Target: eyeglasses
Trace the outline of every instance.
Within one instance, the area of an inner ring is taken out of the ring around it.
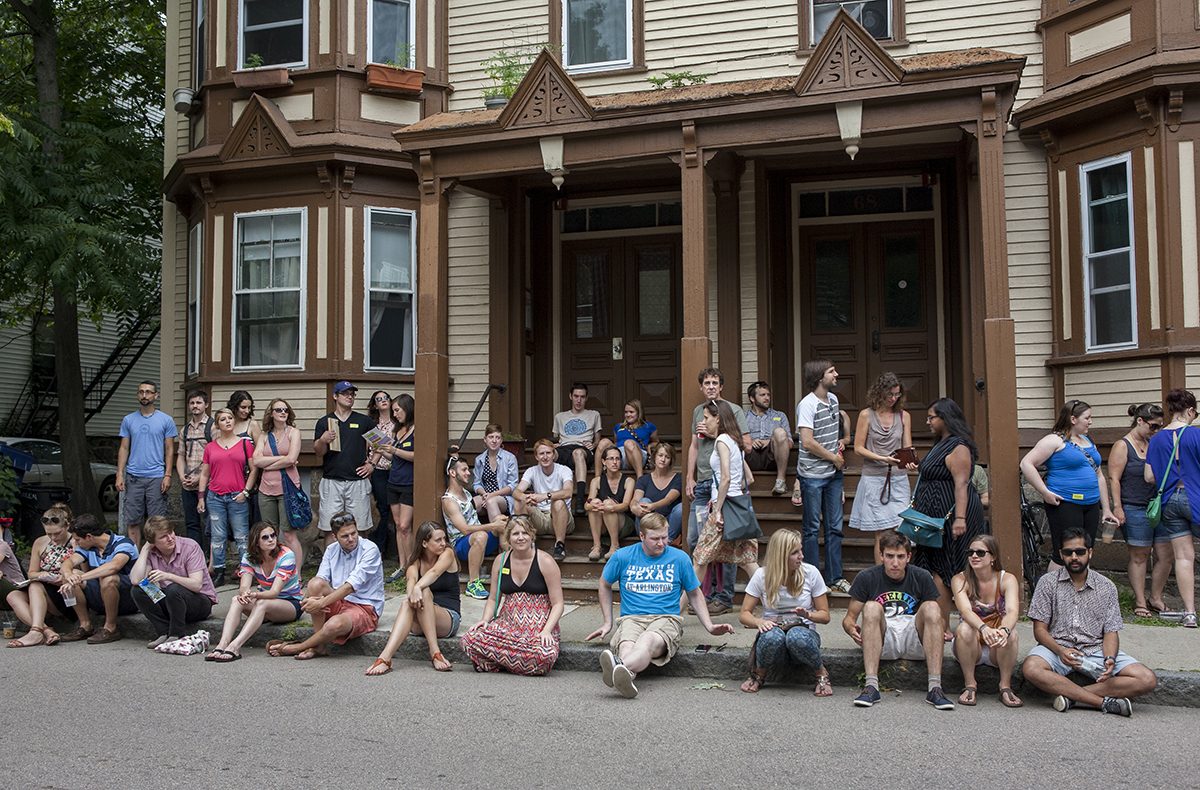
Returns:
[[[1060,552],[1064,557],[1077,556],[1086,556],[1089,550],[1088,548],[1061,548]]]
[[[289,408],[285,407],[275,407],[271,410],[275,413],[282,414],[286,414],[289,412]]]
[[[968,556],[981,558],[991,553],[990,551],[985,549],[969,549],[965,552]]]
[[[357,397],[356,391],[352,390],[346,390],[336,395],[341,396],[352,398],[352,399]]]
[[[62,519],[56,516],[42,516],[41,519],[41,523],[44,525],[54,524],[55,525],[62,523]]]
[[[260,541],[277,540],[277,536],[272,533],[265,533],[260,536]]]
[[[1163,428],[1163,423],[1160,422],[1156,423],[1146,422],[1147,426],[1152,433],[1157,431]]]
[[[901,392],[891,392],[887,393],[887,398],[894,400],[900,398],[902,394]]]

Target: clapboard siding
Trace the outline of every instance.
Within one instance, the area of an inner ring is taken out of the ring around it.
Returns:
[[[755,197],[754,167],[747,167],[741,181],[739,201],[739,235],[741,326],[741,381],[744,388],[759,378],[757,336],[757,281],[756,260],[757,216]]]
[[[498,49],[519,47],[548,40],[548,5],[546,0],[511,0],[501,3],[490,0],[462,0],[448,4],[448,63],[454,91],[449,98],[450,110],[477,109],[482,107],[481,91],[490,84],[483,71],[481,62]]]
[[[449,343],[449,374],[454,383],[449,392],[449,433],[455,440],[460,435],[489,378],[489,358],[487,329],[489,282],[489,246],[488,201],[474,196],[454,194],[448,211]],[[478,421],[473,431],[481,439],[484,423]],[[417,404],[417,408],[436,408],[436,404]]]
[[[1187,360],[1186,367],[1186,388],[1195,393],[1200,391],[1200,357],[1192,357]]]
[[[304,438],[312,440],[316,421],[332,410],[332,399],[327,396],[325,383],[307,383],[291,382],[281,385],[268,379],[252,379],[232,385],[228,383],[212,387],[210,413],[226,406],[233,391],[241,389],[249,392],[254,400],[254,420],[260,423],[272,399],[276,397],[283,397],[292,408],[296,416],[295,423]],[[356,410],[366,413],[365,397],[371,393],[367,385],[356,383],[361,388],[359,392],[361,402],[355,405]],[[178,423],[184,420],[183,409],[172,415]]]
[[[25,385],[30,372],[33,339],[30,321],[23,321],[12,327],[0,327],[0,360],[4,360],[0,367],[0,424],[7,421]],[[0,303],[0,309],[7,313],[10,309],[7,304]]]
[[[1130,405],[1145,402],[1161,403],[1161,368],[1158,360],[1136,360],[1120,362],[1100,363],[1068,367],[1064,372],[1064,389],[1066,398],[1085,400],[1092,407],[1093,427],[1106,428],[1128,427],[1129,421],[1127,410]]]

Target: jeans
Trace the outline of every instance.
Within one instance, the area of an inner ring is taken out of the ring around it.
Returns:
[[[839,471],[829,478],[799,478],[804,503],[803,510],[803,551],[806,561],[816,566],[819,555],[818,530],[823,519],[825,527],[825,550],[824,577],[830,584],[844,577],[842,564],[843,482],[843,473]]]
[[[209,542],[205,540],[206,528],[205,520],[197,510],[198,498],[198,492],[194,490],[181,489],[181,509],[185,520],[186,536],[194,540],[204,549]]]
[[[669,540],[673,542],[682,533],[682,502],[679,501],[672,505],[666,515],[669,527]],[[641,518],[635,519],[635,527],[640,535]],[[651,504],[651,500],[644,498],[640,501],[645,504]],[[662,510],[657,510],[658,513],[662,514]]]
[[[212,564],[216,573],[224,573],[226,557],[226,545],[230,538],[230,531],[237,546],[239,562],[247,549],[249,529],[249,504],[245,502],[239,503],[234,500],[238,492],[230,494],[219,494],[209,491],[206,498],[206,505],[211,527],[211,550]]]
[[[692,505],[692,517],[689,522],[688,537],[689,546],[694,549],[698,542],[700,529],[707,517],[712,489],[712,479],[696,483]],[[712,600],[719,600],[732,606],[734,597],[737,566],[732,563],[721,565],[722,588],[712,594]],[[701,579],[702,585],[705,580]]]
[[[201,593],[193,592],[176,583],[161,588],[166,597],[157,603],[137,585],[132,587],[131,596],[137,607],[153,626],[156,636],[165,636],[180,637],[186,635],[186,625],[204,620],[210,615],[214,603]]]
[[[1192,522],[1192,513],[1189,499],[1186,491],[1181,485],[1172,492],[1164,492],[1163,497],[1164,501],[1161,510],[1161,519],[1155,533],[1155,542],[1167,542],[1186,535],[1190,532],[1194,538],[1200,539],[1200,523]]]
[[[790,663],[817,670],[821,665],[821,641],[819,635],[815,630],[801,626],[793,626],[785,632],[779,627],[759,634],[755,647],[755,659],[758,666],[764,670],[782,669]]]

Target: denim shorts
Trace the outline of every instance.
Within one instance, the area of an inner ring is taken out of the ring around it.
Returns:
[[[1154,541],[1155,531],[1150,525],[1146,513],[1146,507],[1141,505],[1127,504],[1122,504],[1125,516],[1125,521],[1122,530],[1126,543],[1130,546],[1139,547],[1150,547]]]
[[[1029,652],[1028,657],[1036,656],[1042,659],[1058,674],[1065,676],[1076,670],[1066,664],[1052,651],[1041,645],[1036,645]],[[1119,675],[1126,667],[1139,662],[1122,650],[1116,654],[1113,675]],[[1081,651],[1085,656],[1096,658],[1103,661],[1104,653],[1102,648],[1098,647],[1093,649]]]
[[[1161,512],[1161,520],[1155,533],[1155,543],[1165,543],[1190,534],[1200,539],[1200,524],[1193,522],[1190,503],[1186,491],[1183,486],[1178,486],[1167,501],[1168,492],[1164,492],[1164,501]]]

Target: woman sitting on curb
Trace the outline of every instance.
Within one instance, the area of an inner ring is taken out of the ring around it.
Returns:
[[[497,672],[503,670],[522,675],[544,675],[553,667],[559,654],[560,640],[558,624],[564,609],[560,569],[550,554],[535,548],[535,533],[528,516],[515,516],[506,523],[501,542],[508,550],[493,563],[492,586],[496,598],[485,603],[482,619],[460,638],[460,644],[478,672]]]
[[[448,545],[444,525],[428,520],[419,526],[414,537],[413,552],[406,566],[407,596],[401,606],[384,649],[365,674],[371,676],[387,674],[392,668],[392,658],[416,624],[427,641],[432,665],[437,671],[451,671],[452,665],[439,650],[438,639],[454,637],[461,619],[460,610],[459,567],[453,548]]]
[[[1015,576],[1003,572],[997,540],[989,533],[972,538],[967,550],[968,563],[966,569],[952,578],[952,593],[961,618],[953,645],[954,654],[960,665],[964,678],[964,689],[958,699],[959,704],[973,707],[976,703],[975,667],[985,664],[999,668],[1000,675],[1000,700],[1007,707],[1021,707],[1023,703],[1012,690],[1012,676],[1018,656],[1018,638],[1014,630],[1021,609],[1020,590]]]
[[[270,522],[260,521],[252,527],[247,554],[242,557],[238,573],[240,577],[238,594],[230,604],[219,643],[206,657],[207,661],[225,663],[240,660],[242,647],[260,628],[264,621],[280,624],[295,622],[303,614],[299,603],[303,596],[295,553],[279,541],[279,528]],[[247,621],[238,634],[237,630],[244,614]]]
[[[758,629],[759,633],[752,648],[750,676],[741,686],[742,692],[755,693],[764,685],[767,673],[794,665],[809,667],[816,673],[815,697],[829,697],[833,692],[828,672],[821,660],[821,640],[813,625],[830,623],[828,590],[818,568],[803,562],[802,535],[796,530],[782,529],[772,534],[767,548],[766,565],[756,570],[746,588],[738,620],[747,627]],[[754,610],[761,603],[763,607],[763,618],[755,617]]]
[[[69,527],[73,517],[68,505],[55,502],[40,518],[45,534],[34,541],[31,551],[27,586],[8,593],[6,600],[20,621],[29,626],[29,631],[20,638],[8,642],[7,647],[12,648],[58,644],[61,636],[46,624],[46,614],[67,617],[73,616],[72,608],[64,602],[59,590],[62,579],[60,569],[64,558],[74,551]]]

